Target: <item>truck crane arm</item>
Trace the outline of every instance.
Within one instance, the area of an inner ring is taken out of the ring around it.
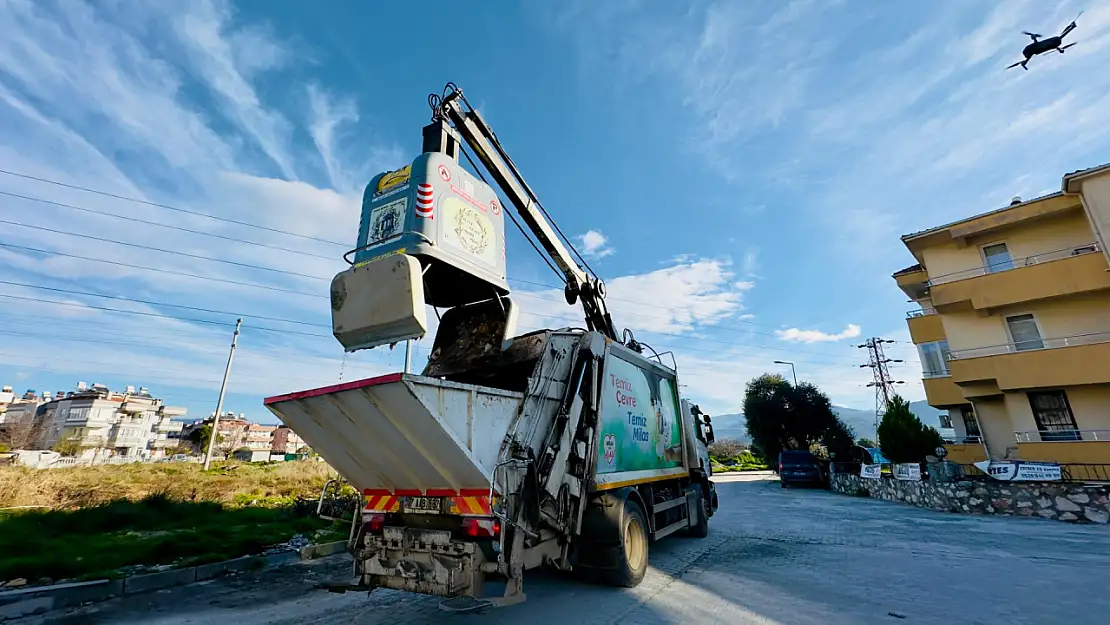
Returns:
[[[424,129],[425,151],[440,151],[457,158],[458,138],[464,140],[497,184],[563,276],[565,284],[564,293],[567,302],[572,305],[580,300],[583,308],[588,329],[599,332],[615,341],[621,341],[605,303],[605,285],[601,279],[581,267],[558,235],[556,226],[550,221],[538,199],[479,112],[470,105],[460,89],[452,83],[448,83],[442,96],[434,94],[428,98],[433,110],[433,123]],[[629,340],[629,347],[640,351],[633,338]]]

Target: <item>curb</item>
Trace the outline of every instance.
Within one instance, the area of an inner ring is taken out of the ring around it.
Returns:
[[[108,579],[0,591],[0,621],[46,612],[51,610],[106,600],[114,597],[152,591],[216,578],[231,572],[278,567],[335,554],[346,550],[346,540],[303,547],[299,551],[260,556],[245,556],[225,561],[128,577],[121,579]]]

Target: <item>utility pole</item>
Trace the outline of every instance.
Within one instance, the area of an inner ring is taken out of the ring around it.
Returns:
[[[222,410],[229,374],[235,351],[242,321],[241,317],[237,321],[222,382],[215,414],[212,424],[210,439],[208,444],[203,467],[204,470],[208,470],[210,466],[211,457],[216,440],[218,436],[218,425]]]
[[[407,374],[410,372],[411,366],[411,359],[412,339],[407,339],[405,346],[405,354],[404,367],[403,372]]]
[[[895,341],[875,337],[866,340],[865,343],[856,347],[868,349],[869,362],[859,366],[863,368],[871,368],[873,372],[873,381],[865,386],[875,388],[875,422],[876,438],[878,438],[878,429],[881,412],[885,410],[895,392],[893,387],[898,384],[904,384],[904,381],[896,381],[891,379],[887,363],[902,363],[902,359],[892,359],[885,357],[882,346]]]

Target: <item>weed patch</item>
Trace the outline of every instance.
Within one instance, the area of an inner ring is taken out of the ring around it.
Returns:
[[[138,565],[194,565],[259,553],[272,545],[284,542],[297,533],[311,535],[330,526],[327,522],[280,507],[238,507],[216,502],[197,502],[178,500],[164,493],[154,493],[137,501],[117,500],[75,510],[30,510],[0,514],[0,580],[22,577],[28,579],[79,579],[119,575],[121,569]]]

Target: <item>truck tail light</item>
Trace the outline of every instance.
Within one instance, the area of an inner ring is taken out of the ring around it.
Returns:
[[[381,533],[385,526],[386,516],[385,514],[369,514],[364,519],[364,530],[368,533],[373,534],[377,534]]]
[[[470,517],[463,520],[463,528],[467,536],[474,538],[494,538],[499,536],[501,531],[501,525],[499,520],[487,518],[480,518]]]

